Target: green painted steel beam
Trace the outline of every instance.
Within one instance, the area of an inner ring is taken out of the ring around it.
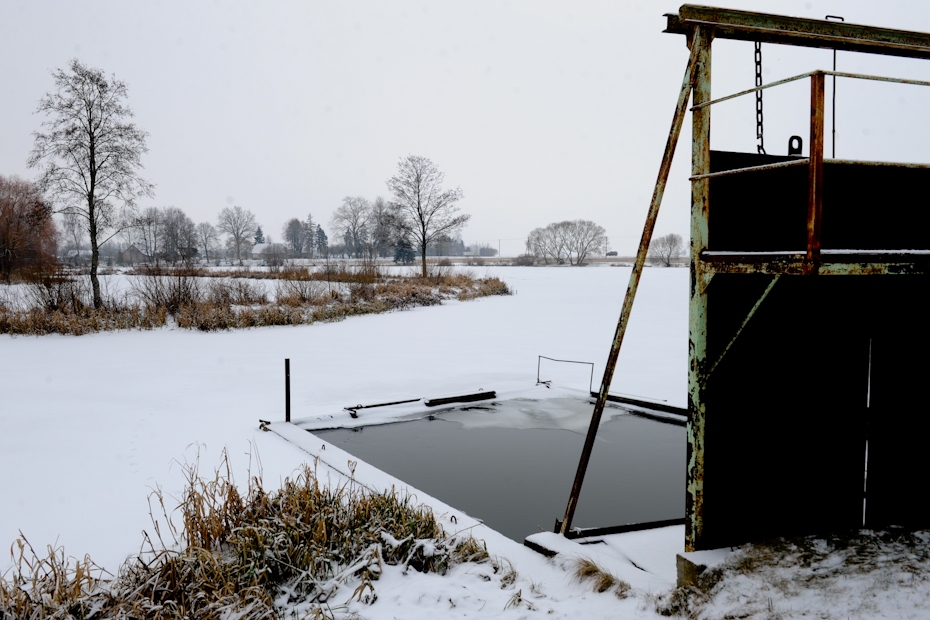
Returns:
[[[826,254],[818,264],[811,266],[802,253],[789,255],[747,257],[746,255],[703,256],[700,260],[698,271],[707,274],[749,274],[790,275],[911,275],[930,274],[930,255],[921,255],[921,260],[895,260],[887,256],[882,260],[850,260],[848,256],[841,260],[836,260]]]
[[[689,364],[688,377],[689,395],[688,404],[685,545],[685,551],[703,549],[705,410],[703,391],[707,369],[707,295],[708,277],[699,270],[701,254],[708,248],[708,227],[710,179],[703,175],[710,173],[710,106],[693,110],[692,114],[691,257],[689,314]],[[712,34],[710,28],[696,27],[689,39],[693,56],[696,56],[692,103],[696,105],[711,100],[711,52]]]

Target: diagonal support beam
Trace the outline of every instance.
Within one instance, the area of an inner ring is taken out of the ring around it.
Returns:
[[[665,150],[633,269],[631,274],[617,326],[580,460],[563,520],[556,522],[556,532],[564,534],[570,530],[573,517],[575,511],[596,435],[607,399],[607,395],[615,369],[620,349],[628,323],[633,303],[641,276],[668,178],[675,150],[683,123],[692,86],[694,72],[698,57],[700,45],[692,45],[691,53],[682,84]]]
[[[706,386],[706,382],[713,373],[716,368],[722,361],[730,349],[738,339],[756,312],[770,293],[779,279],[781,278],[782,274],[776,274],[765,289],[760,297],[751,309],[734,335],[717,359],[704,376],[702,387]]]

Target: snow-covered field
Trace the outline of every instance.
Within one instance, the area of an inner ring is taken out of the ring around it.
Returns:
[[[258,429],[258,419],[278,421],[284,418],[283,360],[290,357],[293,418],[338,414],[344,406],[479,390],[522,391],[535,385],[538,356],[594,362],[595,385],[603,370],[630,269],[599,266],[586,268],[494,268],[474,271],[502,277],[517,294],[387,314],[354,317],[338,323],[207,333],[168,328],[147,332],[118,332],[82,336],[0,337],[0,377],[3,399],[0,408],[0,467],[5,475],[0,498],[0,547],[7,546],[21,531],[38,550],[51,543],[78,557],[87,554],[113,572],[126,556],[139,550],[142,530],[152,529],[147,496],[156,487],[177,498],[185,484],[180,463],[200,457],[201,471],[209,471],[226,448],[240,484],[260,466],[267,488],[312,458],[307,448]],[[489,551],[511,562],[521,577],[502,590],[499,576],[487,582],[487,567],[462,565],[445,577],[388,571],[379,583],[379,603],[357,611],[367,618],[490,617],[522,617],[533,612],[552,617],[655,617],[653,601],[641,591],[655,591],[673,577],[625,575],[641,594],[621,601],[611,593],[596,594],[589,585],[575,583],[559,561],[551,562],[479,525],[474,533],[487,541]],[[685,406],[687,359],[687,269],[648,269],[644,275],[612,390]],[[738,613],[741,595],[756,604],[758,617],[777,616],[778,609],[809,612],[816,617],[927,617],[926,561],[918,561],[904,601],[886,592],[877,608],[838,600],[835,587],[827,598],[788,589],[770,593],[765,584],[744,582],[710,613]],[[555,385],[586,389],[588,372],[544,366]],[[661,541],[673,556],[680,533]],[[898,570],[881,576],[893,588]],[[0,572],[10,565],[10,558],[0,553]],[[294,426],[273,425],[309,437]]]

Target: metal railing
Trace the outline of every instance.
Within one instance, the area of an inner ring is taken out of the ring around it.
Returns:
[[[546,359],[552,361],[562,363],[568,363],[586,365],[590,366],[589,392],[592,391],[593,385],[593,376],[594,364],[589,362],[557,359],[540,355],[538,356],[537,375],[537,385],[545,385],[549,387],[551,383],[551,380],[540,380],[541,362],[542,359]]]
[[[930,86],[930,82],[864,74],[817,70],[769,83],[722,97],[693,105],[689,110],[693,112],[709,106],[777,86],[807,78],[811,79],[811,103],[809,149],[809,157],[795,160],[694,175],[689,180],[694,181],[736,174],[803,165],[808,165],[808,203],[806,260],[812,269],[820,262],[823,194],[823,167],[825,163],[865,163],[913,168],[930,168],[929,164],[878,162],[859,162],[854,160],[824,159],[824,113],[825,77],[829,76],[923,86]]]

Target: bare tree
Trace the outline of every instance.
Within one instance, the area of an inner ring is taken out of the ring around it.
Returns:
[[[527,251],[537,257],[543,259],[546,264],[551,260],[558,264],[572,261],[572,236],[571,232],[572,224],[569,220],[550,224],[543,228],[538,228],[531,231],[527,241]]]
[[[58,212],[75,214],[84,222],[91,244],[91,278],[94,306],[99,309],[103,304],[97,272],[99,261],[99,247],[131,222],[132,218],[126,215],[135,209],[137,197],[154,195],[154,186],[140,177],[141,155],[147,152],[146,133],[128,121],[134,115],[125,102],[127,91],[125,83],[111,76],[109,81],[101,70],[89,68],[74,58],[70,63],[68,72],[58,69],[52,72],[56,88],[40,100],[37,111],[48,116],[41,126],[46,130],[34,133],[35,143],[28,160],[29,167],[43,166],[39,180],[40,189],[59,205]]]
[[[257,224],[254,214],[250,211],[238,206],[223,208],[218,217],[218,230],[230,236],[231,244],[240,265],[242,265],[242,249],[257,232]]]
[[[653,265],[661,265],[667,267],[671,267],[673,259],[679,258],[684,253],[684,242],[680,235],[674,233],[670,233],[660,237],[654,238],[650,244],[648,256]]]
[[[568,233],[572,250],[570,257],[574,255],[574,265],[583,265],[588,255],[592,253],[601,254],[605,251],[609,244],[605,229],[592,221],[579,219],[571,222],[568,228]]]
[[[154,260],[157,266],[159,258],[160,245],[162,238],[161,231],[162,221],[162,212],[156,207],[149,207],[143,211],[141,215],[136,218],[134,227],[139,231],[139,237],[143,246],[143,251],[149,258],[149,260]]]
[[[162,223],[161,232],[163,240],[162,245],[166,258],[173,263],[180,260],[186,263],[190,263],[199,246],[195,223],[181,209],[176,207],[165,207],[162,212]]]
[[[373,250],[378,256],[392,256],[401,238],[406,233],[401,215],[398,209],[379,196],[372,202],[369,220],[370,240]]]
[[[589,254],[603,252],[609,244],[605,229],[591,220],[577,220],[552,223],[543,228],[534,229],[529,235],[526,244],[528,253],[543,260],[548,264],[550,259],[559,264],[567,262],[573,265],[583,265]]]
[[[331,222],[331,231],[343,237],[345,242],[347,252],[357,258],[362,255],[368,242],[368,220],[370,216],[371,205],[364,197],[345,197],[342,203],[334,212]]]
[[[282,238],[287,248],[293,256],[301,256],[304,251],[306,238],[305,224],[295,217],[286,222],[282,228]]]
[[[73,213],[65,213],[63,216],[63,231],[65,242],[65,248],[77,251],[83,247],[86,238],[84,223],[79,216]]]
[[[57,230],[52,217],[52,210],[34,184],[14,176],[9,178],[0,175],[0,279],[9,281],[13,273],[54,264],[57,241]]]
[[[272,267],[272,271],[277,271],[285,262],[288,253],[288,249],[284,244],[267,241],[267,247],[261,252],[261,257],[269,267]]]
[[[196,228],[196,233],[198,246],[203,249],[204,260],[209,260],[211,251],[217,251],[219,240],[219,236],[214,226],[209,222],[200,222]]]
[[[448,235],[461,230],[470,219],[470,215],[459,213],[459,207],[455,204],[464,197],[461,189],[443,190],[444,174],[428,158],[410,155],[398,162],[398,174],[387,181],[387,185],[393,196],[393,204],[400,214],[404,228],[421,255],[422,277],[427,277],[426,249],[432,241],[441,235]]]

